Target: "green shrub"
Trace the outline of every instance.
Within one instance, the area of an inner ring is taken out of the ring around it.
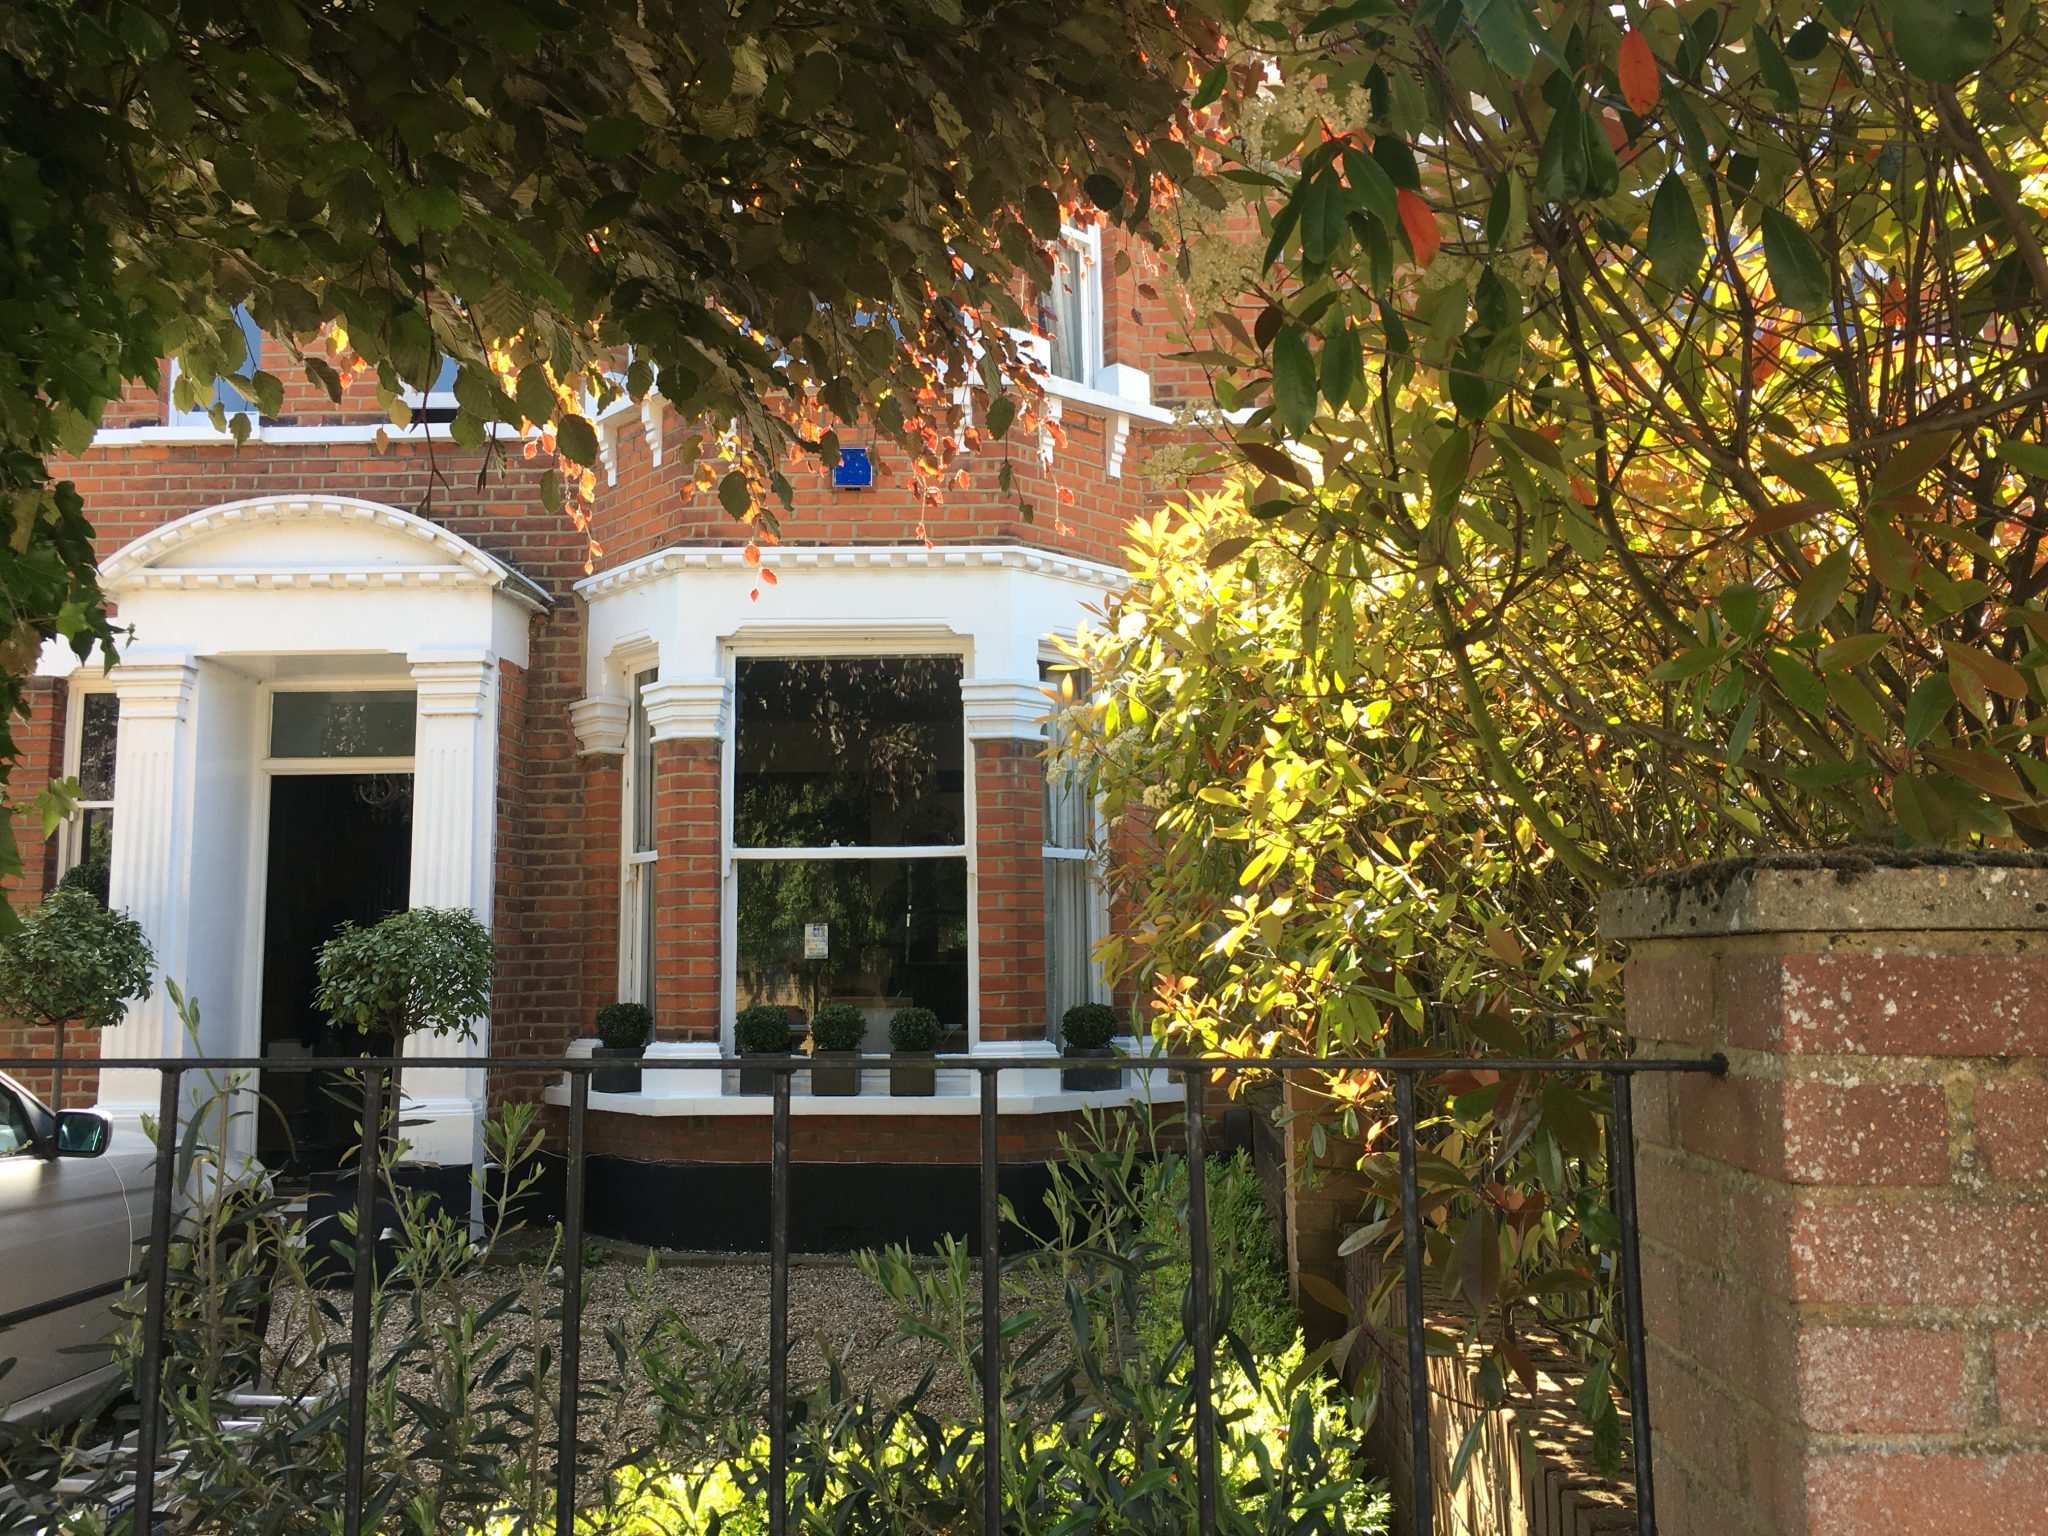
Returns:
[[[929,1052],[935,1049],[943,1034],[943,1029],[937,1016],[931,1009],[918,1006],[911,1006],[895,1010],[889,1022],[889,1033],[892,1047],[899,1052]]]
[[[413,1033],[474,1039],[476,1022],[489,1010],[496,955],[490,931],[468,910],[419,907],[398,911],[365,928],[345,921],[317,956],[317,1004],[336,1024],[366,1032],[390,1031],[399,1047]]]
[[[1295,1340],[1300,1324],[1289,1295],[1283,1256],[1273,1232],[1262,1189],[1248,1152],[1211,1155],[1207,1160],[1207,1193],[1214,1272],[1228,1282],[1231,1298],[1230,1328],[1262,1359],[1283,1353]],[[1140,1206],[1145,1212],[1142,1236],[1166,1251],[1159,1267],[1147,1276],[1140,1312],[1147,1338],[1162,1346],[1181,1333],[1183,1293],[1191,1274],[1185,1212],[1188,1197],[1187,1164],[1181,1157],[1168,1157],[1149,1164],[1141,1178]]]
[[[820,1007],[811,1021],[810,1032],[815,1049],[830,1051],[857,1051],[865,1041],[868,1020],[856,1006],[842,1002],[830,1002]]]
[[[736,1015],[734,1032],[736,1045],[743,1054],[785,1054],[789,1051],[791,1028],[788,1008],[778,1004],[757,1004],[742,1010]]]
[[[619,1001],[601,1008],[595,1016],[595,1029],[601,1044],[610,1049],[627,1049],[644,1046],[651,1037],[654,1023],[652,1012],[645,1005],[637,1002]]]
[[[1109,1045],[1117,1033],[1120,1021],[1116,1010],[1108,1004],[1089,1002],[1073,1005],[1063,1015],[1062,1026],[1066,1046],[1091,1049]]]
[[[155,956],[139,925],[124,913],[109,910],[87,890],[59,887],[0,942],[0,1011],[21,1019],[50,1024],[78,1023],[103,1030],[121,1022],[130,1003],[148,997]]]

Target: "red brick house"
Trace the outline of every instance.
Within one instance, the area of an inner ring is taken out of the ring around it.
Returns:
[[[735,1010],[755,1001],[853,1000],[871,1020],[869,1049],[886,1049],[885,1018],[907,1002],[934,1008],[959,1051],[1045,1056],[1047,1068],[1003,1079],[1004,1156],[1042,1162],[1081,1105],[1115,1097],[1061,1092],[1052,1023],[1068,1004],[1103,994],[1087,952],[1106,919],[1086,858],[1088,806],[1048,783],[1040,751],[1052,648],[1119,584],[1119,532],[1166,493],[1137,472],[1202,388],[1198,372],[1174,361],[1170,318],[1078,232],[1047,355],[1053,430],[981,440],[939,509],[920,509],[894,450],[869,438],[871,485],[804,477],[782,541],[751,565],[744,535],[664,444],[682,430],[657,397],[604,412],[593,533],[604,553],[541,504],[526,470],[491,473],[447,438],[448,397],[423,394],[414,425],[392,430],[366,387],[339,409],[275,352],[288,399],[240,445],[157,390],[132,388],[72,474],[99,532],[103,584],[130,636],[111,674],[47,655],[16,789],[77,773],[87,809],[52,839],[26,900],[94,850],[110,860],[110,900],[143,923],[168,974],[201,1000],[203,1052],[276,1059],[334,1048],[310,1006],[312,951],[344,917],[366,921],[403,904],[468,907],[490,921],[501,949],[495,1004],[474,1051],[545,1056],[587,1050],[594,1010],[618,998],[647,1001],[658,1021],[650,1058],[730,1056]],[[745,1204],[766,1145],[768,1101],[736,1093],[733,1073],[649,1073],[642,1094],[595,1096],[589,1144],[601,1157],[662,1165],[678,1199]],[[856,1099],[815,1099],[798,1079],[794,1149],[805,1165],[948,1169],[971,1180],[976,1138],[971,1073],[942,1071],[936,1097],[895,1099],[875,1072]],[[419,1157],[452,1168],[471,1163],[479,1110],[494,1094],[562,1091],[541,1079],[484,1084],[482,1072],[415,1070],[405,1084]],[[262,1090],[283,1108],[249,1133],[271,1159],[310,1155],[333,1130],[304,1086],[279,1073]],[[103,1042],[108,1055],[190,1051],[162,987]],[[675,1238],[674,1223],[647,1219],[645,1180],[609,1198],[592,1175],[597,1220]],[[99,1102],[129,1120],[154,1103],[153,1083],[105,1073]]]

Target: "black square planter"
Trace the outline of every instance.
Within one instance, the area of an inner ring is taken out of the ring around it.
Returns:
[[[1080,1092],[1113,1090],[1122,1086],[1123,1071],[1121,1067],[1070,1066],[1061,1068],[1061,1084],[1063,1091]],[[1065,1047],[1063,1055],[1068,1060],[1114,1060],[1119,1054],[1113,1046],[1087,1047]]]
[[[860,1092],[861,1080],[860,1052],[855,1051],[813,1051],[811,1058],[811,1088],[814,1096],[855,1096]]]
[[[600,1045],[592,1048],[592,1060],[602,1063],[611,1062],[619,1065],[597,1065],[591,1073],[590,1091],[608,1093],[638,1093],[642,1091],[643,1077],[640,1064],[645,1047],[608,1047]]]
[[[767,1096],[773,1094],[776,1072],[767,1066],[748,1066],[749,1061],[783,1060],[791,1053],[785,1052],[773,1053],[747,1053],[740,1056],[739,1081],[739,1094],[750,1096]]]
[[[893,1097],[926,1097],[935,1095],[936,1081],[936,1054],[929,1052],[896,1052],[892,1056],[889,1072],[889,1092]]]

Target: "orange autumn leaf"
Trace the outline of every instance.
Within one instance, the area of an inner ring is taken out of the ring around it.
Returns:
[[[1618,77],[1624,98],[1632,112],[1639,116],[1647,115],[1656,105],[1661,93],[1661,73],[1657,60],[1646,36],[1638,28],[1631,28],[1623,35],[1618,56]]]
[[[1397,209],[1401,223],[1410,243],[1417,264],[1427,268],[1432,262],[1441,244],[1441,236],[1433,213],[1418,193],[1403,187],[1397,191]]]

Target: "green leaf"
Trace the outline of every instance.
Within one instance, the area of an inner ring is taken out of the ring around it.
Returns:
[[[1759,25],[1753,30],[1751,41],[1761,77],[1782,110],[1788,113],[1796,113],[1801,105],[1798,82],[1782,51],[1765,27]]]
[[[1199,111],[1219,99],[1227,83],[1227,65],[1219,62],[1205,73],[1189,103],[1190,111]]]
[[[1845,547],[1834,550],[1818,562],[1800,583],[1790,610],[1791,621],[1797,629],[1813,628],[1832,612],[1845,590],[1853,572],[1850,551]]]
[[[2037,443],[2018,440],[2008,440],[2000,444],[1997,451],[1998,458],[2022,474],[2035,478],[2048,479],[2048,447]]]
[[[1106,213],[1115,213],[1125,198],[1125,189],[1122,183],[1115,178],[1103,172],[1094,172],[1083,180],[1083,190],[1093,204]]]
[[[718,494],[720,504],[727,513],[734,517],[742,516],[752,504],[752,493],[744,474],[737,469],[728,473],[719,481]]]
[[[1587,189],[1588,173],[1585,126],[1587,116],[1575,99],[1558,111],[1553,118],[1540,150],[1534,185],[1537,198],[1554,203],[1582,195]]]
[[[1277,420],[1292,438],[1306,434],[1313,421],[1317,392],[1315,366],[1306,341],[1298,329],[1286,324],[1275,338],[1272,350],[1274,409]]]
[[[584,149],[596,158],[614,158],[631,154],[641,146],[647,127],[638,118],[620,115],[600,118],[590,123],[584,133]]]
[[[987,430],[992,438],[999,440],[1005,436],[1016,415],[1017,407],[1013,397],[1005,395],[992,400],[987,408],[986,419]]]
[[[1675,291],[1690,289],[1706,257],[1706,245],[1692,198],[1679,173],[1673,170],[1662,179],[1653,200],[1645,244],[1652,271],[1658,280]]]
[[[1768,668],[1782,696],[1797,709],[1810,716],[1819,717],[1825,715],[1827,703],[1826,689],[1821,679],[1808,669],[1799,659],[1787,652],[1772,650],[1767,655]]]
[[[1848,718],[1867,739],[1879,742],[1887,740],[1891,733],[1891,726],[1875,696],[1852,672],[1832,672],[1827,678],[1827,691],[1837,711]]]
[[[1880,0],[1880,8],[1891,24],[1892,39],[1907,70],[1922,80],[1953,85],[1982,68],[1991,56],[1996,43],[1995,0]]]
[[[1956,697],[1945,674],[1936,673],[1922,679],[1911,695],[1904,716],[1904,731],[1907,744],[1916,748],[1929,739],[1956,704]]]
[[[1885,633],[1865,632],[1851,635],[1821,647],[1816,658],[1816,665],[1821,672],[1827,673],[1848,669],[1866,663],[1887,645],[1891,637]]]
[[[529,422],[543,424],[551,420],[558,402],[552,385],[542,364],[535,362],[524,366],[517,375],[515,398],[519,409]]]
[[[1791,218],[1767,204],[1761,210],[1762,239],[1767,267],[1777,298],[1809,316],[1826,314],[1830,305],[1831,288],[1827,269],[1815,245]]]
[[[1823,467],[1801,458],[1782,444],[1766,439],[1759,444],[1759,451],[1771,472],[1785,481],[1807,499],[1819,502],[1833,510],[1840,511],[1846,508],[1844,493]]]
[[[1726,654],[1719,646],[1702,646],[1687,651],[1658,665],[1648,673],[1649,681],[1661,683],[1685,681],[1704,672],[1722,660]]]
[[[1535,39],[1530,29],[1525,0],[1463,0],[1466,18],[1490,61],[1497,67],[1517,80],[1527,79],[1535,63]]]
[[[1344,409],[1363,380],[1362,346],[1356,329],[1347,324],[1342,326],[1323,343],[1320,386],[1322,397],[1334,411]]]
[[[1398,223],[1397,188],[1385,169],[1372,156],[1354,149],[1346,149],[1341,156],[1341,162],[1351,191],[1383,226],[1390,229]]]
[[[1325,170],[1306,183],[1298,193],[1302,203],[1302,212],[1299,225],[1303,259],[1318,266],[1326,263],[1345,239],[1348,202],[1344,189],[1333,170]]]
[[[556,444],[561,453],[573,463],[588,467],[595,464],[598,456],[598,441],[593,425],[580,414],[571,413],[562,416],[555,426]]]

